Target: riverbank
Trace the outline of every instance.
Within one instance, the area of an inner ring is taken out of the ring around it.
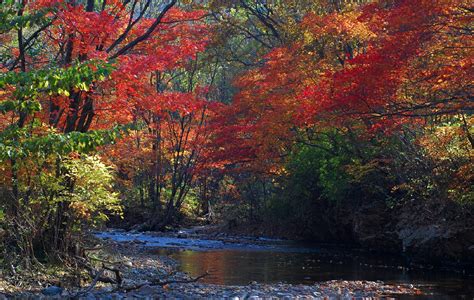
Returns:
[[[368,252],[384,254],[388,256],[399,256],[405,258],[407,267],[426,266],[438,269],[470,273],[474,273],[474,207],[470,204],[460,205],[453,202],[425,202],[421,204],[415,202],[405,206],[387,207],[387,203],[374,201],[363,205],[348,203],[340,206],[329,203],[321,209],[315,209],[310,213],[311,221],[295,220],[268,219],[257,221],[228,220],[219,231],[232,235],[260,236],[279,237],[307,241],[318,244],[336,244],[361,249]]]
[[[386,284],[380,281],[351,281],[335,280],[307,285],[278,283],[274,284],[260,284],[256,282],[251,282],[246,285],[230,286],[201,283],[187,274],[178,271],[178,262],[166,256],[159,256],[154,253],[156,248],[146,246],[138,240],[123,242],[117,242],[109,239],[103,242],[100,256],[101,260],[112,262],[115,269],[119,270],[121,279],[121,285],[98,283],[92,287],[90,281],[81,288],[64,288],[60,278],[31,285],[23,288],[5,284],[5,278],[0,284],[3,288],[0,292],[0,299],[61,299],[65,298],[88,299],[129,299],[174,298],[188,299],[205,298],[227,298],[240,299],[272,297],[277,298],[287,298],[302,297],[308,299],[315,299],[324,297],[350,299],[354,297],[373,297],[377,298],[392,295],[418,295],[424,293],[417,287],[409,284],[403,285]],[[115,272],[105,271],[104,275],[112,277],[116,276]]]

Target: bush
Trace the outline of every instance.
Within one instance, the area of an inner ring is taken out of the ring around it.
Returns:
[[[8,253],[22,253],[20,259],[35,262],[37,258],[41,259],[52,258],[65,255],[77,249],[77,245],[81,244],[83,233],[92,226],[100,225],[108,219],[108,214],[121,214],[120,200],[117,193],[113,192],[113,174],[111,168],[107,166],[96,156],[80,155],[75,154],[65,158],[54,155],[43,158],[33,156],[16,164],[20,176],[17,181],[20,198],[17,202],[17,208],[4,223],[8,233],[5,241],[7,245],[6,251],[13,250]]]

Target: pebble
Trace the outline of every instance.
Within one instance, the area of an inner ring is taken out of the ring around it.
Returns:
[[[123,263],[123,265],[129,267],[133,267],[133,263],[131,261],[127,261]]]

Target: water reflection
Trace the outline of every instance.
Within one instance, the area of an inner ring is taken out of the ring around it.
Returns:
[[[199,251],[168,249],[161,249],[156,251],[161,255],[169,255],[179,261],[181,270],[193,276],[197,276],[208,271],[212,274],[202,280],[207,283],[226,285],[242,285],[254,281],[261,283],[274,283],[281,282],[299,284],[312,284],[316,282],[339,279],[346,280],[369,280],[373,281],[380,280],[390,283],[403,283],[423,285],[425,290],[432,291],[439,295],[454,295],[459,296],[464,295],[471,299],[474,294],[474,279],[451,273],[424,271],[409,271],[395,267],[386,266],[380,258],[374,256],[354,259],[346,256],[323,256],[319,253],[300,253],[257,251],[233,250]]]

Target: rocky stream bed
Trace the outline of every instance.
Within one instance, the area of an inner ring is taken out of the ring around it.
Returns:
[[[378,280],[352,280],[336,277],[331,280],[316,281],[307,278],[303,283],[293,282],[253,281],[249,272],[248,281],[242,284],[247,278],[245,274],[238,281],[212,270],[207,274],[200,269],[190,269],[194,274],[183,272],[182,261],[175,260],[173,255],[164,255],[160,250],[166,249],[186,255],[186,251],[207,251],[211,260],[218,262],[217,254],[214,260],[212,251],[243,249],[247,251],[268,252],[280,251],[284,253],[305,252],[311,250],[284,241],[241,237],[237,238],[220,235],[210,236],[195,229],[165,234],[150,233],[146,234],[115,231],[102,232],[97,235],[105,245],[102,259],[113,262],[113,270],[103,270],[103,275],[113,278],[118,274],[114,271],[119,270],[121,284],[86,283],[83,287],[72,289],[60,288],[61,284],[56,285],[40,284],[27,291],[17,287],[0,285],[0,299],[152,299],[161,298],[184,299],[314,299],[378,299],[382,298],[429,299],[436,297],[443,299],[451,299],[447,294],[437,294],[422,284],[414,284],[407,282],[386,282]],[[221,277],[230,278],[230,281],[220,281]],[[334,267],[340,263],[335,260]],[[473,296],[466,295],[468,300]]]

